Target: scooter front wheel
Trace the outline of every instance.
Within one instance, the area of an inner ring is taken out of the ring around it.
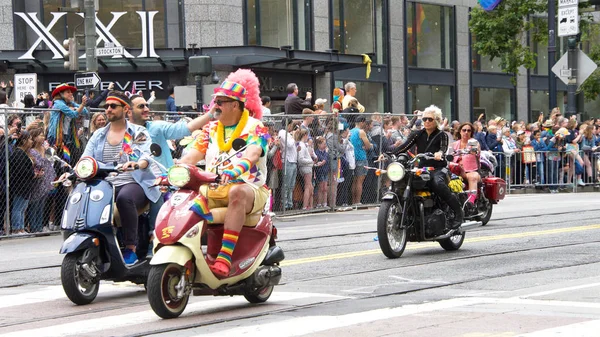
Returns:
[[[68,298],[74,303],[78,305],[83,305],[91,303],[97,296],[99,289],[99,280],[94,281],[86,278],[84,275],[85,272],[81,270],[82,266],[80,261],[84,251],[77,251],[66,255],[63,260],[61,268],[61,282],[64,290]]]
[[[180,281],[185,277],[184,268],[176,264],[172,263],[171,264],[153,265],[149,272],[147,283],[147,291],[149,302],[153,310],[159,317],[167,319],[179,317],[185,309],[189,299],[189,292],[184,292],[180,297],[178,294],[178,288],[182,282]]]

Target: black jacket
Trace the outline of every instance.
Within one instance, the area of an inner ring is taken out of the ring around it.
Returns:
[[[93,99],[88,101],[86,105],[87,106],[91,108],[97,108],[100,106],[101,102],[105,100],[108,95],[109,91],[110,90],[106,89],[104,91]]]
[[[312,105],[310,99],[304,100],[299,97],[295,95],[289,95],[286,99],[284,104],[285,108],[285,114],[298,114],[298,115],[302,114],[302,110],[306,108],[312,108]]]
[[[15,147],[10,155],[9,166],[10,192],[11,196],[18,195],[28,200],[35,180],[33,163],[29,156],[24,151],[17,147]]]
[[[448,148],[448,135],[444,132],[437,129],[432,132],[429,136],[425,129],[414,131],[409,135],[405,143],[404,143],[393,152],[396,154],[406,152],[411,148],[416,145],[416,150],[417,154],[420,154],[428,152],[432,153],[441,152],[445,154]],[[419,163],[419,167],[430,167],[441,168],[446,167],[447,163],[443,156],[441,161],[433,160],[421,160]]]

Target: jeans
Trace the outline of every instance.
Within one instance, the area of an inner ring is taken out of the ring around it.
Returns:
[[[285,164],[285,170],[283,191],[284,191],[282,199],[286,209],[293,209],[293,191],[295,187],[297,171],[297,163],[294,163],[286,161]]]
[[[154,235],[153,234],[155,228],[155,224],[158,212],[159,212],[165,201],[164,200],[165,195],[163,192],[159,198],[156,203],[150,203],[150,206],[148,216],[149,227],[150,235]]]
[[[25,211],[28,205],[29,200],[21,196],[14,195],[12,199],[11,216],[11,223],[12,231],[24,230],[25,216]]]
[[[536,162],[537,170],[537,179],[538,183],[544,185],[545,183],[544,166],[544,162],[542,161],[538,161]]]
[[[552,185],[550,187],[550,190],[557,190],[558,186],[556,185],[558,182],[559,165],[559,161],[549,160],[548,161],[548,183]]]
[[[42,231],[44,224],[44,212],[46,199],[45,197],[36,201],[32,201],[29,205],[27,209],[27,213],[30,224],[30,232],[33,233]]]

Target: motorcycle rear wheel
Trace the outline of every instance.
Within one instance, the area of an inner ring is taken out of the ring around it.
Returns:
[[[390,259],[398,258],[402,255],[407,243],[407,235],[406,228],[399,229],[399,223],[401,220],[402,210],[400,205],[397,201],[383,200],[379,209],[377,221],[377,227],[378,241],[383,254]]]
[[[488,203],[488,206],[483,213],[483,215],[476,218],[478,219],[475,220],[483,222],[482,223],[482,226],[484,226],[488,223],[491,218],[493,210],[493,205],[490,203]]]
[[[459,249],[462,245],[464,241],[465,235],[464,231],[463,233],[459,234],[457,234],[446,239],[440,240],[438,240],[438,242],[443,249],[447,251],[455,251]]]
[[[248,302],[253,303],[263,303],[267,301],[270,297],[274,289],[274,286],[268,286],[255,293],[248,293],[244,294],[244,296]]]
[[[181,315],[186,308],[189,298],[189,293],[185,294],[182,298],[177,299],[177,290],[175,287],[184,275],[184,268],[174,263],[169,264],[155,265],[151,266],[148,276],[147,287],[147,293],[150,305],[154,312],[160,317],[166,319],[175,318]]]
[[[97,296],[99,289],[99,280],[95,282],[88,282],[80,277],[79,262],[84,252],[85,251],[77,251],[66,255],[63,260],[61,268],[61,281],[63,289],[68,298],[75,304],[80,305],[85,305],[91,303]]]

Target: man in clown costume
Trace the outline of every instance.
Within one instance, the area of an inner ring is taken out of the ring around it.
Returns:
[[[254,118],[250,115],[247,89],[239,83],[228,79],[226,79],[219,88],[215,89],[213,105],[209,113],[216,121],[211,122],[204,127],[201,135],[196,139],[193,148],[178,162],[192,165],[203,159],[206,159],[206,170],[221,174],[221,186],[217,189],[200,191],[208,197],[208,208],[229,207],[224,222],[224,232],[221,250],[211,268],[214,274],[220,277],[227,277],[230,271],[232,255],[247,214],[261,212],[269,198],[269,192],[265,186],[267,174],[267,145],[269,134],[254,110]],[[247,147],[234,156],[236,151],[232,148],[233,141],[239,137],[246,141]],[[258,90],[258,80],[255,88],[250,88],[251,93]]]

